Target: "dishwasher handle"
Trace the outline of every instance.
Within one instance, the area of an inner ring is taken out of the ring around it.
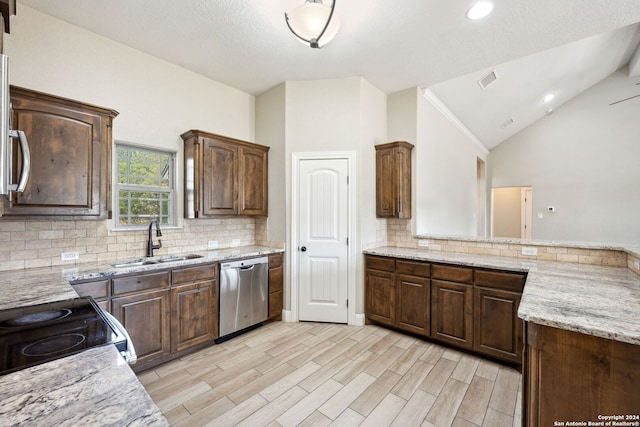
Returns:
[[[254,265],[239,267],[240,270],[245,271],[249,271],[254,269],[255,265],[254,263]]]

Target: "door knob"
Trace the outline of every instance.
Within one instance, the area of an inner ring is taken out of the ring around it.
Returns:
[[[307,250],[306,246],[301,246],[300,249],[301,252],[306,252]]]

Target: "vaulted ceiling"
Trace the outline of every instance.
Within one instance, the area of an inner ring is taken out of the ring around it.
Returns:
[[[149,2],[125,0],[18,0],[18,16],[24,5],[201,74],[251,94],[258,94],[284,81],[362,76],[387,94],[411,87],[430,88],[488,149],[510,136],[508,132],[495,132],[495,126],[504,122],[512,111],[523,112],[510,131],[515,132],[540,117],[540,105],[533,105],[547,90],[556,92],[559,101],[564,102],[627,63],[637,48],[639,38],[640,2],[636,0],[494,0],[495,11],[482,21],[470,21],[464,16],[475,0],[411,0],[393,1],[371,0],[336,0],[336,13],[341,21],[341,28],[335,39],[322,49],[311,49],[298,42],[285,26],[284,13],[292,11],[303,0],[154,0]],[[477,80],[495,68],[503,91],[478,95]],[[478,96],[484,96],[482,108],[468,108],[478,104]]]

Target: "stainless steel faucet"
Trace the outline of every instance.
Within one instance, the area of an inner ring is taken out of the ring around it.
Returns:
[[[148,230],[148,238],[147,253],[147,257],[153,257],[154,255],[153,251],[162,247],[161,241],[159,238],[157,246],[153,244],[152,231],[153,224],[155,223],[156,232],[156,236],[158,237],[162,236],[160,226],[158,220],[152,220],[149,225]]]

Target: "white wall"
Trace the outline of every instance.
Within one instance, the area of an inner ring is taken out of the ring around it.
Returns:
[[[610,103],[638,94],[640,77],[629,78],[624,69],[613,74],[583,93],[555,110],[553,114],[545,117],[496,147],[490,152],[488,164],[488,179],[492,187],[533,186],[533,211],[532,238],[536,240],[559,240],[638,244],[640,240],[640,223],[638,216],[640,201],[638,186],[640,180],[640,97],[610,106]],[[546,213],[547,206],[555,206],[556,212]],[[537,219],[537,212],[543,213],[543,219]]]
[[[413,152],[413,234],[477,235],[477,178],[476,167],[478,158],[486,160],[485,151],[468,137],[428,100],[424,97],[421,88],[412,88],[390,95],[388,100],[389,140],[405,140],[415,145]]]
[[[268,176],[269,217],[267,219],[267,240],[271,242],[285,242],[287,229],[286,216],[286,193],[285,130],[285,107],[286,85],[283,83],[257,96],[255,101],[256,107],[255,130],[256,142],[270,147],[269,155]]]
[[[11,84],[114,109],[120,113],[114,120],[113,133],[114,139],[171,149],[179,153],[178,162],[182,164],[182,141],[179,134],[194,128],[250,141],[254,141],[254,100],[253,96],[205,77],[41,13],[21,4],[19,13],[11,18],[11,34],[5,35],[5,53],[9,56]],[[181,180],[178,188],[181,195],[182,187]]]

